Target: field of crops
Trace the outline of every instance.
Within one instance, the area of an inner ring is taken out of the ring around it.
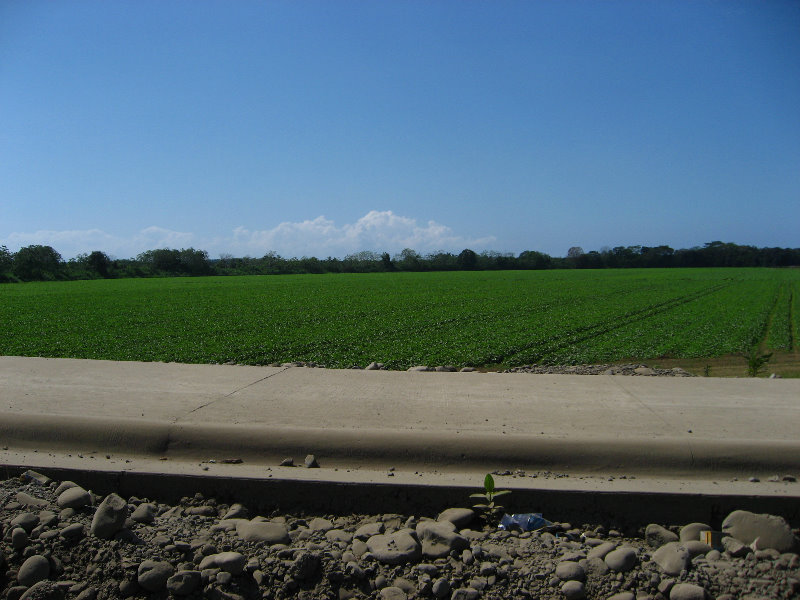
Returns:
[[[262,364],[291,361],[313,361],[329,367],[349,367],[379,361],[396,370],[419,364],[464,366],[515,365],[534,363],[578,364],[664,357],[709,357],[747,351],[752,345],[795,353],[800,335],[800,269],[648,269],[640,270],[398,273],[107,280],[0,285],[0,354],[126,360]]]

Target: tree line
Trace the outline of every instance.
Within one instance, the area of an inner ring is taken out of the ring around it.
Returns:
[[[479,253],[467,248],[459,253],[439,252],[423,255],[409,248],[395,255],[364,251],[338,258],[294,257],[289,259],[270,251],[260,258],[246,257],[238,258],[226,253],[213,260],[206,251],[192,248],[148,250],[131,259],[115,259],[98,250],[66,260],[52,247],[43,245],[29,245],[12,254],[6,246],[0,246],[0,282],[10,282],[177,276],[302,274],[319,273],[354,273],[408,271],[512,270],[632,268],[706,267],[779,267],[800,266],[800,248],[764,248],[713,241],[702,246],[676,250],[668,246],[621,246],[586,252],[578,246],[571,247],[565,257],[555,257],[536,251],[524,251],[518,255],[488,251]]]

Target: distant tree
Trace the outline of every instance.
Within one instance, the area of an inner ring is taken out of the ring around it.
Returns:
[[[422,266],[421,260],[419,254],[411,248],[404,248],[395,262],[400,263],[400,268],[406,271],[417,271],[421,270]]]
[[[6,246],[2,245],[0,248],[0,282],[9,280],[11,275],[13,260],[13,256]]]
[[[391,258],[388,252],[381,253],[381,262],[382,266],[385,271],[391,271],[395,270],[395,266],[391,259]]]
[[[111,259],[103,251],[93,251],[88,256],[86,260],[88,268],[92,270],[103,278],[109,277],[112,263]]]
[[[517,260],[517,266],[522,269],[546,269],[550,268],[552,261],[550,255],[535,251],[524,251],[519,256]]]
[[[569,258],[575,259],[579,257],[584,254],[584,249],[578,246],[573,246],[568,249],[567,256]]]
[[[477,265],[478,261],[478,256],[473,250],[469,249],[463,249],[457,258],[457,263],[460,269],[470,270],[474,269]]]
[[[184,273],[192,275],[206,275],[210,274],[211,270],[208,254],[205,250],[197,250],[192,247],[187,249],[181,249],[179,253],[179,269]]]
[[[21,248],[14,256],[12,268],[14,275],[25,281],[38,280],[50,280],[58,278],[61,273],[63,262],[61,255],[50,246],[32,245]]]

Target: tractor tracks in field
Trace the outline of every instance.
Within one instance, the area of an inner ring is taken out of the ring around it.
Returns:
[[[526,362],[536,362],[550,354],[561,350],[573,345],[588,341],[613,331],[650,318],[656,315],[669,311],[725,289],[729,284],[719,284],[696,292],[650,305],[634,311],[630,311],[620,318],[605,321],[572,329],[548,340],[537,339],[514,349],[503,355],[497,357],[497,362],[503,362],[532,349],[545,344],[540,351],[526,358]]]

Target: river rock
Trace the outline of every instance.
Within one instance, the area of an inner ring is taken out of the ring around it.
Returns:
[[[157,510],[156,506],[150,503],[143,503],[138,505],[131,515],[131,519],[139,523],[146,524],[151,524],[155,521]]]
[[[58,497],[56,503],[61,508],[69,508],[78,509],[87,506],[91,503],[91,496],[88,491],[79,486],[73,486],[63,491]]]
[[[20,567],[17,574],[17,581],[24,586],[29,587],[40,581],[48,579],[50,572],[50,563],[47,558],[41,555],[33,555],[24,561]]]
[[[441,521],[433,522],[430,521],[419,523],[416,530],[418,539],[421,541],[421,549],[423,556],[430,558],[441,558],[445,557],[453,551],[461,551],[469,547],[469,541],[455,531],[455,525],[449,521]]]
[[[253,521],[237,521],[236,528],[237,535],[244,541],[263,543],[269,545],[278,544],[289,544],[291,541],[286,525],[282,523],[268,522],[252,520]]]
[[[98,507],[93,517],[90,529],[91,534],[102,539],[109,539],[122,529],[128,516],[128,510],[126,501],[116,494],[112,493],[105,497],[105,498]]]
[[[450,508],[441,512],[437,517],[437,521],[449,521],[455,525],[456,529],[460,530],[468,527],[474,521],[476,514],[473,509],[465,508]]]
[[[669,600],[705,600],[706,596],[705,588],[689,583],[677,583],[671,588],[669,596]]]
[[[678,535],[658,524],[650,524],[646,527],[645,534],[646,541],[651,548],[658,548],[670,542],[675,542],[679,540]]]
[[[576,562],[568,561],[562,561],[557,566],[555,572],[556,577],[557,577],[563,581],[569,581],[573,580],[578,581],[585,581],[586,577],[586,573],[583,567]]]
[[[690,523],[681,528],[679,536],[681,542],[690,541],[699,541],[701,532],[706,531],[712,531],[712,529],[709,525],[702,523]]]
[[[189,595],[200,587],[202,583],[201,572],[196,570],[182,570],[169,577],[166,583],[166,587],[167,591],[174,595],[183,596]]]
[[[411,561],[418,560],[422,555],[422,549],[420,543],[412,536],[408,530],[401,530],[391,534],[381,534],[370,537],[367,541],[367,548],[377,560],[383,563],[393,565],[402,564]]]
[[[779,552],[788,552],[797,546],[798,541],[787,522],[781,517],[765,514],[757,514],[742,510],[737,510],[728,515],[722,524],[722,532],[748,545],[757,540],[757,547],[761,549],[773,548]]]
[[[174,568],[170,563],[162,561],[146,560],[139,564],[137,572],[137,582],[143,589],[149,592],[157,592],[166,589],[167,580],[174,574]]]
[[[636,566],[638,559],[636,549],[628,546],[624,546],[612,551],[606,555],[604,560],[607,566],[612,570],[616,572],[626,572],[631,570]]]
[[[662,546],[653,553],[652,560],[666,573],[672,576],[676,576],[689,567],[691,559],[691,553],[679,542],[671,542]]]

